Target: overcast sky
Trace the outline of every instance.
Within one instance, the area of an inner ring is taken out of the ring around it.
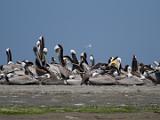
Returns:
[[[40,35],[43,35],[45,39],[46,45],[49,51],[48,56],[49,61],[51,56],[55,56],[54,46],[59,43],[63,45],[65,54],[69,54],[70,49],[75,49],[79,55],[82,51],[86,51],[89,55],[93,53],[97,62],[104,62],[111,56],[121,56],[123,64],[130,64],[131,60],[133,54],[136,54],[139,61],[146,63],[146,64],[151,63],[155,60],[160,60],[160,0],[0,0],[0,59],[0,64],[6,64],[6,58],[5,49],[9,47],[13,53],[13,61],[28,59],[33,61],[35,57],[33,53],[32,48],[34,46]]]

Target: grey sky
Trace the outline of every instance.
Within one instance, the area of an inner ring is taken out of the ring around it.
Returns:
[[[0,64],[6,64],[6,58],[5,49],[9,47],[13,52],[13,57],[14,61],[21,60],[25,59],[34,60],[34,55],[32,51],[32,47],[34,46],[40,35],[44,35],[46,42],[46,46],[49,50],[48,59],[50,60],[50,56],[55,56],[54,47],[57,43],[61,43],[64,47],[65,54],[69,54],[69,49],[75,49],[79,55],[83,50],[86,50],[88,54],[94,54],[96,60],[99,61],[104,62],[111,56],[120,56],[124,64],[130,63],[132,54],[136,54],[138,59],[143,62],[148,64],[155,60],[159,60],[160,42],[160,0],[0,0],[0,35],[1,39],[0,50]],[[92,46],[91,48],[87,47],[90,43]]]

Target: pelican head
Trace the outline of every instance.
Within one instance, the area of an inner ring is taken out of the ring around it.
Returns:
[[[131,67],[129,65],[127,71],[129,73],[131,73]]]
[[[58,43],[54,48],[55,52],[58,53],[60,52],[61,47]]]
[[[10,48],[7,48],[6,51],[9,52],[10,50]]]
[[[91,54],[89,59],[92,61],[94,60],[93,54],[92,56]]]
[[[80,56],[86,58],[87,58],[87,56],[86,52],[82,52]]]
[[[120,64],[121,62],[121,58],[119,56],[117,59]]]
[[[133,58],[137,58],[135,54],[133,54]]]
[[[46,48],[44,48],[43,51],[44,54],[47,54],[48,53],[48,49]]]
[[[68,56],[63,56],[63,59],[66,64],[68,63],[72,63],[72,59]]]
[[[63,57],[63,61],[66,63],[68,63],[68,58],[67,57]]]
[[[72,49],[70,51],[71,54],[76,54],[76,51]]]
[[[131,74],[132,69],[129,65],[127,68],[127,77],[130,78],[132,77],[132,72]]]
[[[94,56],[92,55],[90,55],[89,60],[90,58],[91,66],[92,66],[96,65],[95,64]]]
[[[25,62],[21,62],[21,66],[24,67],[26,66],[26,63]]]
[[[42,40],[43,38],[42,34],[39,38],[39,40]]]

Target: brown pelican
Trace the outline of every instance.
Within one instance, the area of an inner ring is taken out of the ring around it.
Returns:
[[[75,65],[75,70],[76,68],[77,72],[80,76],[77,76],[76,74],[76,76],[71,73],[73,72],[70,71],[71,74],[68,75],[70,75],[69,78],[71,78],[67,80],[67,83],[70,84],[79,84],[80,82],[81,86],[83,84],[88,84],[89,83],[90,71],[87,70],[86,66],[88,66],[84,63],[83,59],[84,60],[83,58],[81,62],[79,63],[81,64],[74,64],[73,59],[69,56],[63,56],[65,62],[68,63],[72,63],[70,64]],[[66,67],[65,67],[64,66],[63,71],[64,71],[64,68],[65,68],[66,69]],[[73,77],[71,80],[72,75]],[[74,77],[74,81],[73,79]]]
[[[113,75],[118,76],[116,75],[120,75],[122,67],[121,62],[121,58],[119,57],[115,57],[108,65],[113,71]]]
[[[72,69],[70,69],[70,66],[73,66],[73,61],[69,56],[67,57],[68,56],[63,56],[63,49],[62,45],[58,44],[54,47],[54,49],[57,54],[60,64],[54,64],[50,65],[51,69],[55,70],[56,69],[60,75],[62,79],[66,81],[68,79],[72,78]],[[67,65],[70,64],[69,66]],[[58,67],[58,71],[57,69]]]
[[[10,48],[7,48],[6,50],[7,60],[7,64],[13,64],[12,59],[12,53]]]
[[[91,69],[91,68],[88,64],[87,60],[87,56],[86,52],[82,52],[80,56],[80,63],[81,69],[82,67],[84,71],[87,71]]]
[[[76,51],[72,49],[70,51],[72,59],[73,67],[72,66],[72,71],[76,69],[77,69],[77,66],[79,63],[76,55]]]
[[[40,59],[37,53],[37,47],[33,47],[33,51],[34,51],[36,57],[35,62],[35,66],[36,66],[35,68],[37,76],[37,79],[39,79],[42,85],[43,84],[62,84],[63,82],[56,81],[59,80],[59,79],[56,73],[54,72],[56,71],[51,71],[50,66],[48,63],[46,67],[45,63],[44,65],[41,60],[45,59],[44,60],[44,62],[46,58],[44,56],[43,59]],[[41,54],[45,55],[47,54],[47,50],[45,47],[43,50],[43,53]]]
[[[2,71],[6,73],[12,72],[15,71],[23,69],[22,68],[22,66],[16,63],[13,63],[12,58],[12,53],[10,48],[7,48],[6,50],[7,60],[7,64],[6,65],[2,65],[1,68]]]
[[[60,64],[64,67],[65,65],[65,63],[63,59],[63,49],[62,45],[58,44],[54,47],[55,52],[57,53]]]
[[[86,62],[84,63],[88,65],[87,59],[87,55],[86,52],[82,52],[80,56],[80,60],[84,62]]]
[[[105,71],[99,67],[96,68],[95,66],[95,69],[91,68],[93,69],[88,69],[88,67],[84,61],[81,61],[80,65],[83,70],[84,71],[80,74],[82,79],[81,85],[85,84],[96,85],[104,85],[115,84],[115,79],[111,77],[113,76],[107,75],[105,75]],[[96,65],[99,66],[100,66],[104,63],[100,63],[98,64]]]
[[[81,85],[85,84],[87,84],[85,85],[90,84],[89,81],[89,80],[92,75],[90,66],[88,64],[87,59],[87,55],[84,51],[83,54],[82,52],[80,57],[81,59],[80,64],[80,68],[84,71],[80,71],[80,75],[82,79],[81,84]]]
[[[69,63],[73,65],[74,65],[75,68],[74,69],[75,69],[79,72],[83,72],[84,71],[80,66],[80,64],[75,64],[74,60],[69,56],[65,55],[67,56],[63,56],[64,61],[66,62],[64,63]],[[73,67],[72,70],[73,71]]]
[[[132,62],[132,72],[137,72],[138,70],[138,63],[137,59],[135,55],[133,55]]]
[[[32,66],[33,64],[33,63],[27,60],[25,60],[21,62],[22,67],[24,68],[24,73],[25,75],[29,75],[34,76],[34,73],[31,72],[29,68],[29,66]]]
[[[33,47],[33,50],[36,56],[35,63],[36,67],[36,71],[38,75],[39,76],[43,75],[47,73],[51,73],[50,72],[45,66],[43,66],[41,59],[40,59],[38,54],[37,51],[37,47]]]
[[[35,79],[33,74],[28,68],[28,66],[33,65],[29,63],[31,62],[26,63],[28,62],[24,63],[26,62],[20,62],[17,64],[22,65],[20,66],[24,69],[14,70],[10,72],[4,72],[3,70],[3,75],[5,82],[4,80],[3,84],[14,84],[19,85],[17,84],[21,85],[32,84],[37,84],[38,82],[39,81]]]

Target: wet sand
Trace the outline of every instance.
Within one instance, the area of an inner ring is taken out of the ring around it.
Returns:
[[[160,85],[154,86],[84,86],[79,86],[47,85],[20,85],[0,85],[0,105],[4,107],[5,106],[44,106],[42,107],[49,106],[88,106],[92,105],[99,106],[123,106],[127,105],[138,106],[143,106],[156,105],[160,106]],[[0,120],[38,120],[75,120],[85,120],[89,119],[96,120],[121,120],[119,119],[128,120],[156,120],[160,119],[160,113],[147,112],[142,112],[138,113],[115,113],[111,114],[95,113],[50,113],[39,115],[0,115]]]
[[[158,113],[150,113],[146,112],[148,113],[120,113],[108,114],[104,114],[88,113],[51,113],[39,115],[22,115],[24,116],[20,115],[9,115],[11,116],[4,115],[0,116],[0,119],[3,120],[89,120],[87,119],[94,120],[160,120],[160,114]]]
[[[89,105],[104,106],[115,106],[134,105],[139,106],[154,105],[160,105],[160,85],[154,86],[84,86],[67,86],[57,85],[59,86],[53,85],[33,85],[35,86],[29,85],[21,85],[23,86],[17,85],[1,85],[0,88],[0,105],[7,106],[19,105],[20,106],[51,106],[85,106]]]

